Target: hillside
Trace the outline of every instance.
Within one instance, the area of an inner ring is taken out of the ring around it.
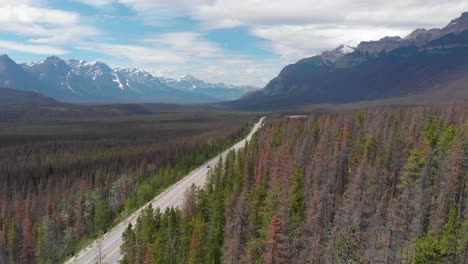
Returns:
[[[316,114],[307,117],[271,119],[244,150],[231,154],[214,168],[210,179],[203,189],[192,189],[187,192],[184,208],[163,211],[147,209],[135,226],[124,233],[123,263],[391,263],[466,263],[468,236],[467,178],[468,160],[467,105],[447,106],[399,107],[357,111],[338,114]]]
[[[285,107],[297,105],[331,103],[338,104],[360,101],[412,96],[424,94],[428,95],[435,93],[434,97],[447,103],[468,98],[468,88],[465,84],[455,92],[448,87],[455,83],[461,83],[468,75],[468,13],[464,13],[442,29],[433,29],[429,31],[419,29],[402,39],[398,37],[392,38],[387,37],[375,42],[363,42],[354,49],[344,49],[340,47],[330,52],[325,52],[320,55],[303,59],[294,64],[286,66],[277,77],[270,81],[265,88],[248,94],[242,99],[225,105],[244,108],[270,108]]]
[[[21,91],[8,88],[0,88],[0,105],[50,105],[57,104],[57,101],[49,97],[44,96],[38,93],[29,91]]]

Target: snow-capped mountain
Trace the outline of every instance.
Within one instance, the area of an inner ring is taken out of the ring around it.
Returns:
[[[323,60],[324,62],[329,63],[334,63],[344,56],[345,55],[353,52],[356,49],[353,47],[342,44],[336,48],[330,51],[326,51],[321,54],[320,56]]]
[[[256,87],[244,85],[230,85],[222,83],[208,83],[195,77],[191,75],[186,75],[182,77],[177,79],[167,78],[160,78],[163,83],[172,88],[184,91],[188,91],[209,96],[212,96],[216,98],[222,99],[223,101],[234,100],[239,98],[246,93],[259,89]]]
[[[92,62],[71,59],[65,60],[52,56],[36,63],[29,63],[17,64],[6,55],[2,55],[0,61],[0,87],[4,87],[36,91],[59,100],[85,102],[167,102],[188,103],[209,102],[231,100],[240,98],[244,93],[253,89],[253,87],[218,84],[210,84],[191,76],[179,79],[158,78],[143,70],[135,69],[117,68],[113,69],[104,63],[98,61]]]

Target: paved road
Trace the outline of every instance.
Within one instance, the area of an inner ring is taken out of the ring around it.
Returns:
[[[231,149],[237,150],[244,147],[245,143],[250,140],[254,133],[260,128],[265,117],[263,117],[255,125],[247,137],[201,166],[191,172],[181,180],[175,184],[169,189],[162,193],[112,229],[102,237],[100,245],[101,249],[101,257],[102,263],[117,263],[121,257],[120,250],[120,246],[122,242],[122,234],[130,222],[133,226],[134,225],[143,208],[151,204],[153,208],[159,207],[163,211],[168,207],[174,206],[174,207],[182,205],[185,191],[193,184],[197,186],[203,186],[206,181],[206,177],[210,167],[214,167],[221,156],[224,160]],[[99,263],[99,246],[97,242],[78,253],[77,255],[66,262],[68,264],[74,263],[79,264],[90,264]]]

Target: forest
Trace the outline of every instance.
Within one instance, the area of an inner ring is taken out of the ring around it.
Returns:
[[[82,119],[30,120],[26,122],[0,123],[0,219],[0,263],[61,263],[111,227],[206,160],[224,150],[247,131],[253,116],[247,113],[205,112],[187,112],[124,116],[102,119]]]
[[[204,188],[190,188],[185,194],[185,205],[181,208],[173,208],[163,211],[147,207],[136,224],[127,228],[123,236],[124,243],[120,249],[124,255],[123,263],[371,263],[468,263],[468,211],[467,207],[468,139],[468,125],[467,106],[460,104],[448,106],[405,106],[353,111],[336,114],[313,114],[305,118],[271,118],[246,147],[236,153],[232,152],[213,169]]]

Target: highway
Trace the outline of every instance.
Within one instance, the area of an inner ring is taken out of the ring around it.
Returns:
[[[99,263],[99,252],[101,252],[101,263],[111,264],[116,263],[121,258],[120,247],[122,243],[122,234],[129,224],[135,225],[136,222],[142,210],[150,204],[155,208],[159,207],[163,211],[168,207],[176,207],[182,205],[185,191],[193,184],[200,187],[204,185],[206,181],[208,172],[211,168],[215,167],[221,156],[224,160],[230,150],[238,150],[244,147],[246,142],[250,140],[255,132],[261,127],[265,117],[262,117],[254,126],[251,131],[246,137],[225,151],[189,173],[184,178],[156,197],[108,232],[100,239],[100,244],[97,240],[91,245],[80,252],[65,263],[70,264],[92,264]]]

